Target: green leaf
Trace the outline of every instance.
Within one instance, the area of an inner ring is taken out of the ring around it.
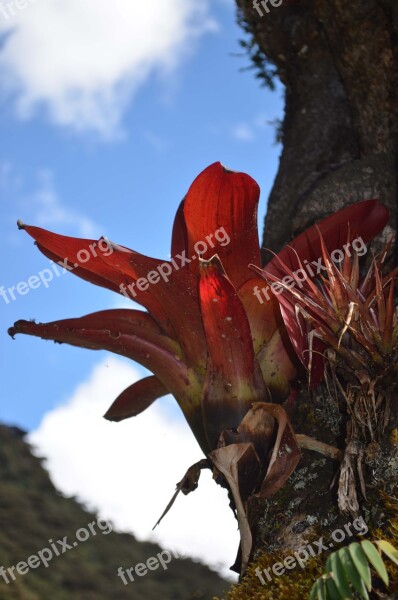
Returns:
[[[310,600],[317,600],[317,587],[318,579],[314,584],[311,590],[310,596]]]
[[[352,593],[349,586],[349,583],[345,574],[343,566],[337,552],[330,555],[327,562],[330,562],[331,572],[333,573],[335,582],[339,592],[341,596],[344,600],[352,600]]]
[[[320,577],[315,583],[311,591],[310,600],[328,600],[328,598],[326,594],[325,586],[325,582],[323,578],[324,577]]]
[[[353,587],[364,600],[369,600],[369,596],[363,581],[355,565],[347,548],[341,548],[337,553],[340,560],[342,564],[346,577]]]
[[[382,551],[386,554],[389,559],[393,561],[397,566],[398,564],[398,550],[388,542],[384,540],[378,540],[376,543]]]
[[[328,556],[326,563],[326,574],[332,573],[333,571],[333,569],[331,563],[331,555]]]
[[[328,600],[326,585],[326,582],[324,578],[322,576],[322,578],[318,580],[319,585],[318,592],[318,600]]]
[[[314,583],[310,595],[310,600],[351,600],[358,595],[363,600],[369,600],[369,593],[372,589],[372,575],[370,565],[388,588],[389,578],[381,553],[383,553],[398,566],[398,550],[390,543],[384,540],[379,540],[372,543],[367,540],[363,540],[359,543],[355,542],[331,554],[326,561],[326,573]]]
[[[314,584],[311,590],[310,596],[310,600],[317,600],[317,589],[318,579]]]
[[[367,540],[362,540],[361,545],[369,561],[374,568],[376,572],[382,580],[387,588],[389,583],[389,577],[383,561],[380,555],[376,549],[373,543]]]
[[[370,593],[372,587],[371,582],[371,574],[369,565],[367,557],[359,543],[355,542],[348,546],[349,553],[359,573],[359,574],[367,589]]]
[[[347,600],[347,597],[348,596],[343,596],[338,589],[334,578],[332,574],[330,574],[326,581],[327,598],[331,600]],[[352,596],[351,594],[348,598],[351,600]]]

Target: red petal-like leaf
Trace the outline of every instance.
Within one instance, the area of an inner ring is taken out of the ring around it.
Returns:
[[[105,419],[118,422],[131,417],[138,415],[151,405],[154,401],[168,393],[168,391],[156,377],[151,376],[134,383],[122,392],[113,403],[104,416]]]
[[[202,384],[195,373],[185,365],[181,358],[181,350],[176,342],[161,333],[159,327],[146,312],[131,310],[110,310],[90,314],[80,318],[62,320],[44,324],[38,324],[28,321],[17,321],[9,331],[12,336],[22,333],[90,349],[104,349],[130,358],[138,362],[154,373],[161,382],[177,400],[194,434],[205,453],[209,450],[204,432],[200,408],[200,404]]]
[[[103,238],[98,240],[78,238],[57,234],[39,227],[19,224],[20,228],[25,230],[35,241],[40,251],[49,258],[60,264],[69,271],[86,280],[120,293],[120,286],[126,281],[123,273],[118,269],[115,261],[107,261],[106,259],[114,254],[116,248],[128,252],[132,252],[127,249],[115,245]]]
[[[214,163],[202,172],[192,184],[185,199],[184,208],[185,221],[188,234],[188,256],[191,258],[204,250],[202,246],[195,247],[195,243],[202,242],[206,244],[207,250],[201,258],[209,259],[214,253],[218,254],[227,273],[236,289],[252,276],[248,268],[250,263],[260,266],[261,262],[257,225],[257,208],[259,197],[259,188],[256,182],[248,175],[229,171],[219,163]],[[223,230],[227,236],[224,242],[224,233],[221,234],[222,246],[214,236],[218,230]],[[193,262],[190,266],[195,270],[197,265]],[[226,244],[229,236],[230,242]]]
[[[31,321],[17,321],[9,331],[10,336],[21,333],[91,349],[103,349],[126,356],[142,364],[151,370],[163,371],[167,373],[164,362],[168,362],[168,366],[179,367],[183,365],[180,359],[181,351],[177,343],[161,333],[159,328],[149,315],[141,311],[129,310],[107,310],[89,314],[79,318],[65,319],[43,324],[38,324]]]
[[[386,300],[386,316],[385,323],[384,332],[382,332],[383,340],[383,344],[387,352],[391,352],[391,347],[394,325],[393,327],[394,319],[394,299],[395,281],[395,277],[393,276],[391,281],[388,293]]]
[[[199,290],[201,309],[208,347],[209,357],[206,372],[207,377],[202,405],[205,425],[210,445],[216,447],[220,433],[224,430],[236,428],[249,408],[253,401],[267,398],[267,393],[254,352],[250,329],[245,310],[236,291],[226,275],[218,257],[214,256],[210,261],[200,261],[200,279]]]
[[[296,312],[298,306],[305,307],[304,296],[294,288],[294,292],[287,289],[277,296],[280,306],[282,316],[293,348],[298,358],[307,369],[311,366],[309,379],[310,387],[314,388],[324,379],[324,366],[323,353],[326,345],[318,338],[313,338],[311,349],[309,345],[309,328],[300,311]],[[270,344],[259,357],[265,380],[272,390],[283,394],[283,390],[287,388],[288,381],[294,377],[294,358],[290,358],[291,367],[289,372],[289,362],[285,359],[283,351],[281,358],[284,364],[281,372],[279,357],[281,353],[281,346],[286,349],[287,343],[275,337],[274,344]],[[268,355],[271,351],[273,359],[270,361]],[[270,372],[271,363],[276,367]],[[284,379],[287,374],[288,380]],[[271,281],[273,276],[269,275]],[[271,377],[275,379],[272,383]],[[275,277],[274,281],[279,280]]]
[[[297,237],[278,253],[278,257],[293,271],[299,268],[298,254],[302,263],[316,261],[322,257],[321,242],[319,232],[322,234],[326,248],[331,253],[335,250],[344,250],[344,245],[358,237],[362,238],[365,243],[370,242],[376,235],[382,231],[388,221],[389,214],[388,209],[377,200],[368,200],[350,205],[322,220],[315,225],[309,228]],[[268,272],[278,276],[285,276],[276,257],[275,257],[265,266]]]
[[[188,251],[188,237],[187,230],[185,222],[184,209],[185,200],[182,200],[176,213],[173,226],[171,249],[171,256],[175,257],[185,251]]]
[[[197,296],[196,277],[187,268],[177,269],[169,262],[147,257],[124,247],[102,240],[80,239],[56,234],[40,228],[31,226],[22,226],[36,241],[38,247],[47,257],[68,267],[71,272],[88,281],[128,296],[145,307],[168,335],[180,341],[187,361],[196,364],[204,364],[206,351],[203,329]],[[149,283],[146,276],[151,272],[157,274],[158,282]],[[176,303],[176,297],[184,297],[183,305]],[[160,275],[158,267],[165,276]],[[105,251],[99,249],[104,247]]]
[[[192,376],[181,359],[181,349],[177,343],[163,334],[158,326],[148,314],[141,310],[106,310],[90,314],[80,318],[61,320],[43,324],[39,324],[29,321],[17,321],[9,331],[10,336],[22,333],[90,349],[104,349],[133,359],[155,373],[169,391],[175,395],[191,385],[192,381]]]
[[[115,249],[114,254],[105,260],[117,265],[117,267],[126,277],[128,281],[138,281],[142,277],[146,278],[149,272],[164,272],[166,277],[160,277],[157,283],[148,285],[144,291],[136,291],[136,301],[144,305],[156,321],[174,338],[178,340],[183,350],[184,358],[188,364],[204,367],[206,356],[206,345],[199,305],[197,286],[197,276],[185,266],[180,268],[181,263],[175,262],[176,267],[170,262],[151,258],[132,251],[119,251]]]

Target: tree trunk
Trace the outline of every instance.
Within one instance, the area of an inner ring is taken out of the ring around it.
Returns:
[[[243,17],[261,51],[275,67],[286,90],[285,116],[283,126],[283,149],[278,173],[270,196],[265,224],[264,241],[266,247],[276,252],[295,234],[321,217],[355,201],[378,197],[391,209],[391,225],[395,230],[397,205],[398,73],[398,6],[395,0],[354,0],[350,3],[340,0],[285,1],[280,8],[272,8],[260,18],[249,0],[238,0]]]
[[[295,235],[324,216],[356,201],[378,198],[390,209],[389,233],[396,230],[397,213],[398,159],[398,3],[394,0],[284,0],[279,8],[266,3],[269,13],[261,3],[262,17],[254,7],[252,0],[237,0],[240,20],[257,49],[256,64],[261,56],[272,65],[285,88],[285,113],[282,131],[283,148],[279,168],[269,200],[264,232],[264,247],[277,252]],[[259,502],[250,516],[254,534],[254,561],[262,554],[290,554],[307,542],[322,537],[328,542],[333,531],[353,522],[354,517],[338,514],[335,478],[339,466],[334,461],[305,449],[300,464],[284,489],[270,500]],[[364,475],[368,500],[360,498],[361,512],[371,534],[380,528],[388,539],[388,521],[398,507],[379,492],[394,495],[398,478],[398,419],[393,400],[391,415],[380,450],[375,456],[367,447]],[[313,396],[306,394],[299,398],[293,424],[297,433],[304,433],[345,450],[345,424],[334,400],[325,388]],[[296,592],[284,581],[286,595],[255,596],[259,589],[264,594],[264,584],[253,573],[250,585],[244,582],[229,596],[235,599],[247,597],[306,598],[308,594]],[[321,567],[327,562],[325,554],[321,559]],[[270,258],[264,249],[264,263]]]

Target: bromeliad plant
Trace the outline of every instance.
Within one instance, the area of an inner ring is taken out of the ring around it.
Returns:
[[[106,349],[139,362],[155,374],[129,386],[114,402],[104,417],[117,421],[139,414],[167,392],[174,395],[206,458],[191,467],[178,485],[176,492],[188,493],[197,487],[200,471],[204,467],[213,469],[217,481],[229,489],[241,532],[240,565],[243,573],[250,558],[252,539],[247,516],[248,505],[254,497],[270,497],[283,485],[295,468],[300,458],[299,446],[310,447],[335,458],[339,453],[333,448],[294,433],[288,415],[299,387],[301,366],[294,352],[295,340],[289,341],[276,297],[272,296],[261,304],[253,291],[264,282],[248,266],[261,267],[257,227],[258,185],[248,175],[229,171],[216,162],[197,177],[177,211],[172,235],[172,256],[184,257],[184,265],[176,271],[171,262],[169,282],[161,278],[147,287],[137,282],[164,263],[107,241],[112,253],[98,253],[87,262],[78,264],[81,252],[92,248],[95,241],[61,236],[37,227],[20,225],[32,237],[43,254],[70,269],[81,278],[120,293],[132,290],[132,282],[137,284],[130,296],[148,310],[107,310],[77,318],[42,324],[20,320],[8,331],[12,336],[21,333],[92,349]],[[385,226],[388,212],[376,201],[366,201],[347,208],[320,222],[317,226],[323,235],[326,248],[336,248],[342,240],[352,239],[359,234],[367,242]],[[319,255],[317,247],[318,229],[312,227],[291,243],[302,260],[317,260]],[[198,243],[222,228],[229,235],[229,243],[216,246],[199,255],[195,251]],[[285,249],[266,266],[268,271],[278,273],[279,261],[288,262],[291,252]]]
[[[392,238],[384,247],[380,254],[374,257],[366,273],[361,276],[358,255],[346,256],[337,264],[332,259],[320,230],[318,234],[324,266],[323,274],[317,279],[299,280],[288,264],[279,261],[279,274],[272,273],[265,269],[265,277],[281,285],[283,292],[278,298],[288,333],[309,376],[317,381],[324,375],[336,398],[343,398],[342,412],[346,414],[346,435],[344,456],[341,464],[338,491],[338,504],[342,512],[357,516],[359,508],[357,489],[366,497],[363,469],[365,457],[376,459],[380,451],[380,444],[389,419],[391,402],[398,389],[398,309],[395,288],[397,269],[383,276],[383,267],[392,245]],[[287,286],[281,275],[289,276],[301,286]],[[296,261],[302,268],[301,257],[297,256]]]

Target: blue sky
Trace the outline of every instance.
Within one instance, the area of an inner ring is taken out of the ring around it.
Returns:
[[[274,143],[274,127],[268,123],[282,114],[281,90],[273,93],[261,87],[251,71],[239,72],[249,64],[246,56],[236,57],[240,50],[237,40],[243,35],[236,23],[233,2],[218,1],[204,14],[196,17],[195,27],[200,30],[193,39],[187,34],[182,51],[170,49],[170,60],[177,64],[163,70],[154,58],[151,70],[122,104],[118,124],[104,134],[102,125],[79,123],[79,116],[65,124],[53,117],[56,100],[44,91],[41,100],[24,114],[19,105],[40,83],[22,79],[4,90],[0,121],[1,233],[5,247],[0,283],[8,288],[47,267],[47,260],[35,249],[29,236],[17,230],[15,224],[18,218],[68,235],[91,236],[105,235],[112,240],[152,256],[167,258],[174,213],[181,198],[196,175],[207,165],[219,159],[232,168],[250,173],[261,185],[260,224],[265,211],[265,201],[276,171],[279,149]],[[113,293],[90,285],[66,273],[50,282],[48,289],[41,287],[6,303],[1,297],[3,388],[0,419],[30,429],[37,426],[44,412],[68,395],[76,384],[99,358],[99,353],[61,346],[21,337],[12,342],[3,332],[17,318],[34,318],[40,322],[77,315],[113,306],[118,299]],[[13,35],[26,36],[29,45],[28,26],[14,18],[5,24],[18,28],[5,39],[0,62],[3,67],[6,60],[13,66],[11,55],[7,48]],[[38,4],[27,5],[18,17],[37,10]],[[66,49],[58,51],[58,61],[65,60]]]
[[[282,89],[274,92],[261,88],[252,71],[240,71],[250,63],[237,44],[243,33],[236,24],[233,0],[165,0],[161,3],[97,0],[29,0],[24,10],[14,6],[13,16],[0,10],[0,100],[0,163],[1,235],[4,246],[0,282],[7,290],[50,266],[25,232],[16,230],[17,219],[67,235],[97,238],[103,234],[113,241],[152,256],[168,259],[172,224],[178,204],[197,174],[217,159],[234,170],[246,171],[258,181],[262,190],[259,218],[261,229],[268,195],[277,169],[280,147],[275,145],[274,120],[283,113]],[[223,491],[205,477],[201,491],[179,501],[179,509],[153,534],[150,530],[189,464],[200,458],[198,447],[171,397],[163,399],[135,420],[114,426],[100,418],[119,392],[145,371],[138,366],[103,352],[92,352],[19,335],[13,342],[5,331],[17,319],[33,319],[44,322],[127,305],[121,296],[91,285],[67,273],[42,286],[7,302],[0,295],[2,387],[0,421],[26,428],[60,490],[76,495],[115,522],[120,529],[132,531],[141,539],[149,538],[225,568],[233,562],[237,539],[236,527]],[[146,456],[145,468],[133,458],[138,449]]]

